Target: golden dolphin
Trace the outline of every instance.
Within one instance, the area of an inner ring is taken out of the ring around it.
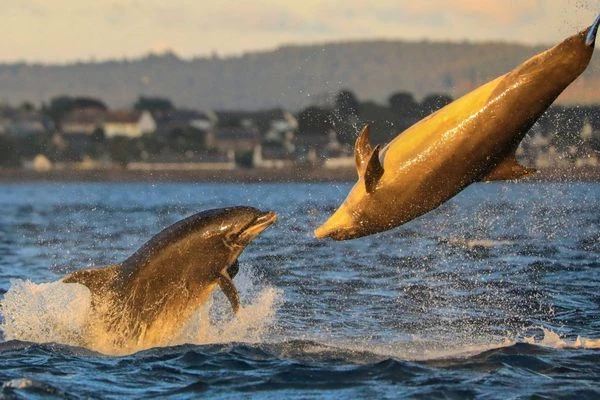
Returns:
[[[353,239],[391,229],[415,218],[437,207],[474,182],[486,180],[516,179],[534,171],[516,163],[515,152],[521,140],[541,114],[547,109],[563,90],[585,70],[591,58],[600,19],[600,14],[589,28],[568,38],[554,47],[531,58],[511,71],[472,91],[410,127],[380,150],[379,146],[372,148],[369,142],[369,127],[364,127],[356,141],[355,156],[359,179],[343,203],[327,221],[313,232],[317,238],[330,237],[337,240]]]
[[[159,345],[176,334],[193,312],[210,297],[216,286],[220,287],[230,302],[234,312],[238,311],[240,305],[238,292],[232,280],[238,271],[238,257],[249,243],[277,219],[274,212],[263,212],[254,208],[241,206],[209,210],[197,213],[166,228],[148,241],[131,256],[121,263],[94,269],[79,270],[63,278],[63,283],[78,283],[88,287],[92,295],[92,305],[102,321],[105,331],[111,334],[113,342],[123,347],[150,347]]]

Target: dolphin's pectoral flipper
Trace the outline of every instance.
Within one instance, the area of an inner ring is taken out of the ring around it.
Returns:
[[[502,161],[489,173],[481,180],[484,181],[513,180],[518,179],[536,172],[537,171],[533,168],[526,167],[518,163],[516,159],[514,154],[512,154]]]
[[[232,265],[227,268],[227,272],[230,278],[233,279],[238,274],[239,270],[239,262],[237,259]]]
[[[238,311],[240,306],[239,295],[237,290],[231,278],[225,269],[219,276],[218,283],[221,289],[228,299],[231,304],[234,314]]]
[[[114,281],[118,274],[119,270],[119,265],[109,265],[99,269],[88,269],[76,271],[65,277],[62,282],[67,283],[78,283],[87,287],[94,294],[102,294],[109,284]]]

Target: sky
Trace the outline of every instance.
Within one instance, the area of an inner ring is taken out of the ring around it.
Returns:
[[[500,40],[530,44],[551,44],[589,25],[600,11],[600,0],[453,0],[443,1],[421,0],[240,0],[236,1],[198,0],[2,0],[0,24],[4,38],[0,43],[0,62],[20,61],[59,64],[81,61],[139,58],[150,53],[173,52],[184,59],[216,55],[224,57],[260,50],[271,50],[286,44],[315,44],[336,41],[378,39],[386,39],[475,41]]]

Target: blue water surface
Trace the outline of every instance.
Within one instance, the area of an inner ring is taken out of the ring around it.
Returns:
[[[157,348],[122,356],[110,356],[69,344],[8,340],[0,341],[0,397],[5,398],[361,398],[600,398],[600,205],[600,183],[476,183],[439,208],[394,230],[356,240],[340,242],[313,239],[312,231],[341,203],[352,184],[275,183],[271,184],[30,183],[0,184],[0,290],[5,294],[18,278],[38,283],[56,281],[70,271],[122,261],[159,230],[191,214],[205,209],[235,205],[249,205],[279,213],[279,221],[256,239],[240,257],[241,267],[257,285],[275,288],[281,293],[273,322],[257,342],[228,341]]]

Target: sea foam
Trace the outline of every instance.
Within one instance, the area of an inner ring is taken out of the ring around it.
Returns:
[[[87,348],[107,355],[123,355],[145,350],[145,345],[120,347],[111,339],[110,333],[103,329],[91,305],[91,294],[88,288],[80,284],[64,283],[60,281],[38,284],[24,280],[13,280],[9,289],[0,302],[3,320],[0,326],[5,340],[18,340],[39,343],[57,343]],[[232,315],[231,308],[224,295],[217,289],[210,300],[197,309],[177,334],[161,343],[161,347],[183,344],[200,344],[234,342],[260,342],[275,322],[275,317],[282,295],[281,291],[272,287],[255,284],[250,272],[241,272],[235,279],[241,295],[242,306],[236,316]]]

